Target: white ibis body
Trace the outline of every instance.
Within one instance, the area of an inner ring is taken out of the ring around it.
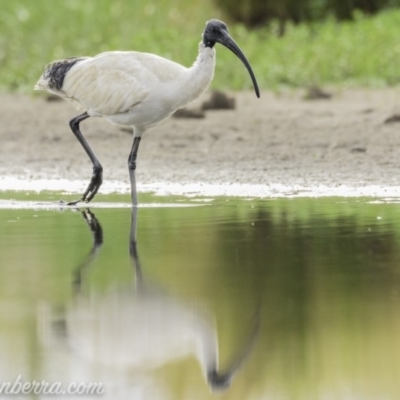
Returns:
[[[199,48],[199,54],[193,66],[188,68],[167,59],[149,53],[115,51],[102,53],[94,57],[75,57],[48,64],[34,89],[45,90],[75,103],[86,112],[70,120],[70,127],[93,163],[93,172],[91,180],[81,199],[68,204],[75,204],[81,201],[91,201],[101,186],[103,168],[78,127],[82,121],[90,117],[102,117],[114,124],[132,126],[134,133],[134,140],[128,160],[131,185],[132,204],[137,205],[136,182],[135,175],[137,154],[141,137],[146,130],[156,125],[203,94],[212,80],[215,67],[215,43],[222,44],[231,50],[244,63],[250,74],[257,97],[259,97],[259,91],[255,76],[245,56],[229,34],[226,24],[218,20],[210,20],[206,25]]]

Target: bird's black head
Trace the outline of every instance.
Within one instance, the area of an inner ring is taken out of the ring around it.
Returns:
[[[255,77],[251,67],[247,59],[239,47],[231,37],[228,32],[227,26],[224,22],[214,19],[207,22],[205,29],[203,33],[203,42],[206,47],[212,48],[216,43],[220,43],[229,49],[243,62],[249,73],[251,77],[257,97],[261,97],[260,96],[258,85]]]
[[[224,35],[228,33],[228,29],[226,24],[223,22],[219,20],[214,19],[207,22],[206,25],[205,29],[203,33],[203,42],[206,47],[208,47],[212,48],[215,44],[217,42],[219,42]]]

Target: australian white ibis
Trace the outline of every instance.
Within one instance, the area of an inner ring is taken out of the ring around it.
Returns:
[[[79,200],[68,203],[72,206],[80,201],[90,202],[98,191],[102,183],[102,166],[80,131],[79,124],[89,117],[102,117],[115,124],[133,127],[134,138],[128,161],[128,166],[130,175],[132,204],[137,205],[136,179],[135,175],[137,154],[141,138],[146,130],[158,124],[179,109],[184,107],[204,93],[212,80],[215,67],[215,44],[219,43],[227,47],[243,62],[251,77],[257,97],[260,95],[256,79],[251,67],[244,54],[228,33],[227,24],[215,19],[207,22],[199,48],[199,53],[194,64],[189,68],[156,55],[146,53],[122,51],[105,52],[93,57],[75,57],[53,62],[46,66],[34,89],[45,90],[75,103],[86,112],[70,120],[70,127],[93,163],[93,173],[88,187]]]

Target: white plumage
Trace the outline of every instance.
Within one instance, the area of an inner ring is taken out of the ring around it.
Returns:
[[[53,62],[47,66],[35,87],[36,90],[45,90],[75,103],[78,109],[83,109],[84,113],[70,121],[71,129],[82,145],[93,163],[93,175],[88,187],[80,200],[68,204],[75,204],[82,200],[89,202],[97,192],[102,182],[102,167],[79,129],[80,122],[89,117],[102,117],[114,124],[130,126],[134,128],[134,141],[128,161],[132,191],[132,204],[136,205],[137,201],[135,174],[137,153],[141,137],[146,130],[156,125],[203,94],[209,86],[213,78],[215,66],[215,43],[219,42],[234,52],[244,63],[250,74],[258,97],[259,93],[257,83],[248,61],[228,33],[226,25],[219,20],[212,20],[207,23],[199,49],[198,57],[192,67],[188,68],[156,55],[145,53],[116,51],[102,53],[94,57],[78,57]]]
[[[58,95],[77,104],[77,108],[86,110],[91,117],[103,117],[112,123],[133,126],[142,133],[147,129],[157,124],[169,116],[178,109],[183,107],[200,96],[208,87],[213,77],[215,62],[215,48],[206,48],[204,44],[200,44],[200,50],[197,60],[191,68],[186,68],[179,64],[153,54],[134,52],[122,52],[118,51],[102,53],[94,57],[87,57],[78,62],[69,70],[64,79],[62,90],[54,90],[49,85],[50,79],[42,76],[34,89],[45,90]]]

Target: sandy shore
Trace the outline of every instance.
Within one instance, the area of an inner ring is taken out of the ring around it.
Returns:
[[[137,176],[139,191],[152,191],[162,194],[238,195],[259,197],[280,196],[368,195],[375,196],[400,196],[400,123],[385,123],[386,119],[400,111],[400,89],[354,90],[332,91],[332,98],[323,100],[304,100],[302,92],[278,94],[263,91],[260,100],[252,93],[235,93],[236,110],[209,110],[202,119],[171,118],[145,134],[139,153]],[[91,174],[91,163],[70,130],[68,120],[78,114],[71,105],[63,101],[47,101],[44,97],[36,98],[14,94],[1,96],[0,155],[0,185],[3,190],[61,190],[81,192],[87,184]],[[104,167],[104,184],[100,192],[129,191],[127,159],[132,140],[131,134],[100,119],[91,118],[81,124],[82,131]]]

